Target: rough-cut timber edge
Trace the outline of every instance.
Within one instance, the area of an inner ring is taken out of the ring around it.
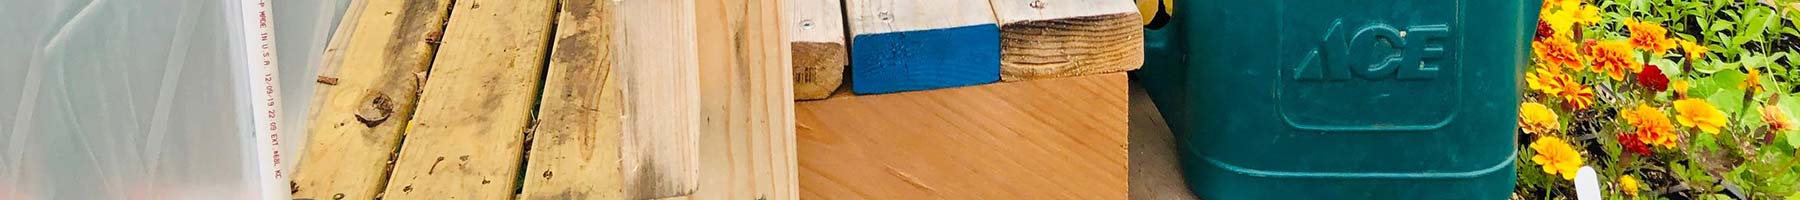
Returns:
[[[1131,71],[1139,68],[1144,64],[1143,31],[1139,24],[1141,20],[1138,13],[1121,13],[1045,20],[1030,20],[1000,25],[1002,54],[1001,77],[1003,81],[1017,81]]]
[[[587,199],[605,200],[625,198],[619,151],[622,127],[622,98],[613,68],[612,29],[619,27],[610,21],[614,12],[608,0],[561,0],[560,12],[545,82],[538,110],[538,116],[528,154],[520,199],[534,200]]]
[[[849,62],[846,47],[840,43],[814,42],[791,42],[793,50],[792,56],[794,68],[794,95],[797,100],[812,100],[828,98],[841,84],[844,69]]]
[[[517,195],[526,141],[533,116],[534,103],[538,100],[556,9],[554,0],[460,0],[455,3],[449,24],[442,34],[441,47],[419,99],[416,116],[407,123],[407,134],[382,198],[392,200],[425,199],[512,199]]]
[[[851,44],[851,76],[853,91],[858,94],[875,94],[944,88],[991,83],[999,80],[1000,72],[1000,34],[997,25],[990,23],[958,27],[871,34],[853,36]]]
[[[320,70],[322,75],[340,79],[336,85],[319,85],[314,104],[306,151],[308,156],[301,161],[293,181],[294,197],[318,199],[375,199],[388,179],[389,162],[401,142],[405,122],[412,118],[421,85],[420,77],[414,75],[429,70],[436,51],[430,37],[443,30],[450,4],[448,0],[408,0],[404,1],[376,1],[362,2],[348,13],[339,29],[351,29],[350,34],[338,34],[325,62],[328,67]]]

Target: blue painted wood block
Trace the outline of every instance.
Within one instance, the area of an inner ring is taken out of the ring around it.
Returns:
[[[1000,35],[998,26],[990,23],[958,27],[870,34],[853,36],[850,63],[852,91],[858,94],[874,94],[956,87],[997,82],[1000,76]]]

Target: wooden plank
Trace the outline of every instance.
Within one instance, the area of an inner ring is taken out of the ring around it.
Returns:
[[[622,162],[627,187],[626,196],[630,199],[644,199],[680,196],[692,193],[699,179],[700,88],[699,61],[695,29],[694,2],[686,0],[615,0],[616,22],[620,27],[613,32],[618,37],[612,47],[616,49],[616,69],[622,74],[626,125],[621,144]]]
[[[828,97],[841,86],[844,69],[849,63],[848,48],[845,44],[844,16],[840,0],[789,0],[785,12],[789,16],[786,31],[790,37],[789,42],[792,47],[793,70],[795,98],[805,100],[823,99]]]
[[[572,199],[624,199],[625,186],[621,168],[619,148],[623,123],[623,102],[612,57],[617,52],[609,46],[614,38],[612,32],[617,26],[613,21],[613,5],[607,0],[561,0],[558,22],[541,100],[525,173],[524,184],[519,198],[531,200]]]
[[[848,25],[851,35],[851,84],[856,94],[871,94],[932,89],[990,83],[999,80],[1000,52],[1000,34],[988,2],[984,0],[950,0],[926,2],[906,0],[845,0]]]
[[[802,199],[1127,199],[1127,80],[1123,73],[1099,75],[992,84],[972,87],[881,95],[843,97],[798,103],[797,111]]]
[[[371,199],[377,196],[388,177],[389,162],[399,144],[405,122],[412,118],[421,83],[415,74],[427,71],[436,50],[429,40],[443,29],[449,6],[449,0],[408,0],[404,1],[366,1],[344,19],[343,29],[352,30],[345,34],[337,34],[326,57],[327,68],[321,70],[321,78],[332,80],[330,84],[320,85],[311,115],[313,124],[309,128],[306,158],[302,160],[294,180],[295,198],[332,199]]]
[[[533,103],[537,100],[554,11],[555,0],[462,0],[456,2],[449,24],[443,33],[442,46],[420,98],[416,117],[408,123],[406,138],[383,196],[384,199],[507,199],[514,197],[519,179],[525,137],[532,117]]]
[[[783,33],[782,4],[781,0],[697,0],[699,41],[701,48],[702,103],[705,120],[701,130],[701,176],[705,178],[691,199],[754,199],[785,200],[797,198],[795,152],[792,115],[793,103],[791,52]]]
[[[1143,65],[1144,57],[1142,19],[1134,2],[1115,0],[991,0],[1000,27],[1001,45],[1001,79],[1007,81],[1015,81],[1119,72],[1137,69]]]

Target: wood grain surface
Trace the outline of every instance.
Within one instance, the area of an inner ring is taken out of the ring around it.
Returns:
[[[610,47],[614,39],[611,31],[619,26],[612,21],[615,7],[607,0],[561,0],[556,31],[552,44],[543,91],[538,109],[537,123],[534,127],[519,198],[530,200],[591,199],[601,200],[624,199],[625,186],[620,160],[620,146],[623,121],[623,100],[612,56],[616,50]]]
[[[691,194],[697,188],[699,168],[699,136],[702,119],[699,66],[700,58],[697,37],[695,0],[633,0],[627,1],[609,0],[616,5],[614,18],[620,27],[614,30],[615,68],[620,70],[624,96],[625,130],[622,136],[622,163],[627,187],[626,194],[628,199],[664,198]]]
[[[538,99],[545,59],[556,2],[552,0],[460,0],[455,3],[454,10],[441,41],[442,45],[419,100],[417,115],[407,124],[406,137],[383,195],[383,199],[508,199],[516,195],[528,127],[533,117],[534,102]]]
[[[688,199],[714,200],[741,199],[788,200],[797,198],[793,111],[793,71],[788,40],[784,36],[781,0],[696,0],[700,52],[701,92],[704,122],[700,140],[700,186]]]
[[[325,67],[319,71],[321,79],[335,80],[317,87],[306,146],[307,157],[301,160],[293,184],[295,198],[334,199],[374,199],[387,182],[391,159],[400,142],[406,122],[412,118],[422,83],[417,75],[429,70],[437,48],[430,40],[443,30],[450,4],[448,0],[360,1],[361,6],[354,6],[346,16],[338,34],[325,55]]]
[[[811,100],[827,98],[842,84],[844,70],[849,63],[848,47],[845,43],[844,14],[841,0],[787,0],[784,12],[790,16],[783,26],[787,32],[792,50],[794,95],[796,99]]]
[[[1130,71],[1142,67],[1144,59],[1142,20],[1133,2],[1116,0],[1037,0],[1029,1],[1007,0],[991,0],[999,23],[1001,35],[1001,78],[1005,81],[1015,81]]]
[[[851,96],[799,103],[797,111],[802,198],[808,199],[1127,199],[1127,80],[1123,73],[1099,75],[994,84],[970,87],[879,95]]]

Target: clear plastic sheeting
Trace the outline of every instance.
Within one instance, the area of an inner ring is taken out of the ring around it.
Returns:
[[[257,187],[248,97],[243,78],[245,67],[235,63],[230,38],[236,34],[230,27],[237,16],[227,0],[0,0],[0,95],[0,199],[254,199],[262,192]],[[283,150],[289,175],[304,143],[305,113],[313,92],[314,72],[329,34],[348,0],[273,0],[272,12],[279,58],[282,98]]]

